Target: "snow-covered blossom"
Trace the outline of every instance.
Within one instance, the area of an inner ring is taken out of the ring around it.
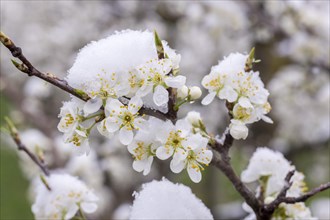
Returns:
[[[52,190],[48,190],[44,184],[40,181],[36,188],[36,199],[32,207],[32,210],[34,214],[36,219],[63,219],[67,220],[72,218],[78,211],[79,209],[86,213],[93,213],[98,208],[96,203],[98,199],[92,191],[81,181],[74,177],[67,174],[53,174],[46,178],[47,183]]]
[[[273,123],[271,119],[265,116],[271,109],[270,105],[267,100],[269,93],[264,87],[264,85],[259,76],[259,73],[251,70],[247,70],[246,67],[249,61],[249,56],[238,53],[233,53],[226,57],[217,65],[212,67],[210,74],[205,76],[202,81],[202,85],[210,92],[202,101],[203,106],[211,103],[216,96],[232,104],[233,108],[229,110],[233,118],[229,127],[231,135],[236,139],[245,139],[248,134],[248,129],[245,125],[258,121],[261,119],[269,123]]]
[[[153,117],[149,117],[151,118],[148,121],[148,126],[147,128],[143,130],[139,130],[132,143],[128,145],[128,150],[132,155],[134,159],[133,165],[133,169],[139,172],[143,172],[144,175],[147,175],[150,171],[153,160],[156,155],[156,151],[159,146],[160,146],[160,142],[156,141],[155,136],[156,138],[156,133],[158,130],[161,123],[161,121],[160,120]]]
[[[130,219],[214,219],[209,209],[192,193],[190,188],[181,184],[175,184],[165,179],[161,181],[153,181],[142,186],[142,190],[138,193],[135,193],[135,199],[133,203]]]
[[[209,91],[209,94],[203,99],[202,104],[206,105],[210,104],[213,100],[216,95],[221,99],[224,99],[230,102],[236,101],[238,97],[238,92],[234,90],[233,86],[235,82],[235,77],[239,76],[243,73],[245,73],[245,64],[247,60],[248,56],[238,53],[233,53],[226,57],[217,65],[212,67],[210,74],[205,76],[202,81],[202,85]]]
[[[109,132],[113,133],[119,130],[119,139],[123,145],[127,145],[131,143],[133,139],[134,135],[133,130],[137,130],[144,126],[145,120],[140,116],[138,112],[143,104],[142,99],[136,95],[135,97],[131,98],[128,105],[124,105],[117,99],[108,99],[105,107],[106,111],[106,115],[107,117],[103,120],[106,122],[102,122],[108,131]]]
[[[143,32],[139,31],[126,30],[121,32],[117,32],[105,39],[95,42],[90,43],[80,51],[74,64],[70,70],[67,79],[70,85],[87,93],[92,99],[87,102],[84,109],[86,113],[92,113],[96,111],[100,108],[107,98],[132,97],[136,95],[143,97],[153,93],[152,103],[159,107],[165,105],[168,101],[168,87],[178,88],[184,85],[186,80],[184,76],[179,75],[175,76],[173,71],[179,69],[180,55],[177,54],[168,46],[166,41],[162,41],[162,45],[166,54],[166,58],[158,60],[158,56],[153,33],[148,31]],[[144,102],[149,102],[147,98]]]
[[[285,177],[289,171],[294,170],[294,166],[289,163],[280,152],[276,152],[265,147],[263,148],[258,148],[251,158],[248,167],[242,172],[241,177],[242,181],[246,183],[250,183],[258,180],[263,177],[268,177],[268,185],[266,195],[272,195],[272,194],[280,191],[284,185],[284,181]]]
[[[242,182],[249,183],[259,181],[260,187],[259,185],[256,191],[257,196],[261,193],[263,193],[264,203],[267,204],[271,203],[277,196],[286,183],[285,182],[285,177],[289,171],[295,170],[295,167],[286,160],[280,152],[276,152],[266,148],[258,148],[251,158],[247,169],[242,172],[241,176]],[[289,204],[281,203],[279,207],[275,211],[272,216],[272,220],[291,219],[317,219],[312,217],[310,210],[304,203],[300,202],[301,203]],[[304,175],[301,173],[296,171],[291,179],[292,184],[287,192],[287,196],[292,197],[297,197],[302,195],[307,189],[304,179]],[[255,219],[255,216],[252,210],[245,202],[243,205],[244,210],[250,213],[245,219]]]

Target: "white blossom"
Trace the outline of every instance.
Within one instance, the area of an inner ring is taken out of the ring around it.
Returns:
[[[67,79],[70,85],[87,93],[92,99],[87,102],[84,108],[87,115],[98,110],[107,98],[118,98],[123,96],[132,97],[136,95],[141,97],[145,96],[149,93],[153,93],[153,102],[158,106],[164,105],[168,100],[168,93],[166,89],[168,87],[178,88],[185,84],[185,76],[176,76],[170,74],[171,70],[176,70],[179,66],[180,57],[168,46],[166,41],[162,41],[163,46],[167,57],[159,60],[154,39],[153,33],[148,31],[143,32],[139,31],[125,30],[114,34],[105,39],[95,42],[90,43],[80,51],[74,64],[70,70]]]
[[[184,140],[186,140],[186,138],[189,134],[191,129],[191,125],[186,121],[182,119],[183,120],[178,120],[175,125],[171,124],[173,123],[169,121],[164,122],[161,126],[162,129],[158,131],[156,135],[156,139],[161,142],[161,146],[157,149],[156,154],[159,159],[164,160],[168,159],[169,157],[173,156],[173,158],[184,158],[186,157],[186,153],[183,144],[185,144]]]
[[[100,122],[105,124],[106,128],[111,134],[119,130],[119,139],[123,145],[127,145],[131,143],[133,139],[134,135],[133,130],[136,130],[140,128],[145,125],[145,120],[141,117],[140,117],[138,112],[143,104],[142,99],[136,96],[131,98],[128,105],[124,105],[117,99],[111,99],[111,98],[107,100],[106,109],[106,115],[107,117],[103,120],[106,122]]]
[[[134,138],[134,139],[131,144],[128,145],[128,150],[132,155],[134,159],[133,165],[133,169],[139,172],[143,172],[144,175],[147,175],[150,171],[153,160],[156,155],[156,151],[160,144],[159,142],[155,140],[157,130],[159,129],[159,125],[161,124],[160,120],[155,118],[151,117],[148,122],[149,126],[144,130],[140,130]]]
[[[58,130],[65,133],[72,133],[77,127],[81,121],[82,119],[83,113],[81,104],[76,100],[78,99],[75,99],[68,102],[64,102],[60,112],[59,117],[61,117],[61,119],[58,125]]]
[[[81,127],[79,127],[71,133],[66,133],[64,136],[64,140],[66,143],[70,143],[73,148],[74,148],[74,152],[78,155],[82,155],[86,153],[86,155],[88,155],[90,151],[90,149],[88,137],[88,132],[85,128]]]
[[[234,83],[232,77],[237,76],[236,74],[240,74],[244,72],[245,64],[248,56],[237,53],[233,54],[233,53],[226,57],[217,65],[212,67],[210,74],[205,76],[202,81],[202,85],[209,91],[209,94],[203,99],[202,104],[206,105],[210,104],[217,95],[220,99],[224,99],[232,102],[236,101],[238,97],[238,93],[234,89],[232,83]]]
[[[92,191],[81,181],[74,177],[67,174],[53,174],[46,178],[47,183],[51,189],[50,192],[46,187],[41,181],[39,183],[36,188],[36,198],[32,208],[34,214],[36,219],[63,219],[67,220],[72,218],[76,214],[79,209],[86,213],[93,213],[98,208],[96,203],[98,199]]]
[[[285,178],[289,171],[295,170],[295,167],[286,160],[281,153],[273,151],[267,148],[258,148],[251,158],[247,169],[242,172],[241,177],[242,181],[246,183],[250,183],[258,180],[260,185],[257,187],[256,197],[263,193],[264,203],[268,204],[274,201],[286,183]],[[303,202],[293,204],[289,204],[281,203],[272,216],[271,220],[294,219],[317,219],[312,216],[310,210]],[[291,197],[297,197],[306,192],[307,188],[304,179],[304,175],[296,170],[291,179],[292,184],[288,190],[286,196]],[[245,203],[243,205],[243,209],[250,214],[244,219],[248,220],[256,218],[251,208]]]
[[[200,172],[204,170],[203,165],[209,166],[208,165],[211,161],[213,156],[212,151],[207,149],[208,139],[203,137],[199,134],[195,134],[187,137],[187,139],[183,141],[182,145],[186,152],[184,157],[178,157],[174,158],[171,162],[170,167],[173,172],[177,173],[181,172],[186,167],[188,174],[192,181],[196,183],[200,182],[202,177]]]

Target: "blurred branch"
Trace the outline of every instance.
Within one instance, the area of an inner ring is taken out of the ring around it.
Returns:
[[[25,108],[23,104],[24,98],[20,93],[20,90],[17,90],[17,89],[10,80],[7,79],[3,74],[0,78],[1,82],[6,86],[3,90],[5,97],[9,98],[12,102],[13,105],[20,109],[24,116],[24,119],[26,119],[43,131],[48,136],[52,136],[53,134],[53,130],[52,128],[54,124],[54,120],[50,120],[42,111],[34,112],[32,112]]]
[[[49,73],[44,73],[40,71],[32,65],[28,59],[24,56],[21,48],[16,46],[12,40],[2,32],[0,32],[0,40],[3,45],[8,48],[12,55],[14,57],[18,58],[22,63],[23,64],[18,64],[17,62],[12,60],[12,61],[16,68],[25,73],[29,76],[35,76],[42,79],[71,94],[85,101],[86,101],[90,99],[87,94],[82,91],[73,88],[64,80],[58,78],[54,75]]]
[[[12,56],[18,58],[22,63],[20,64],[13,60],[12,61],[16,68],[22,72],[26,73],[29,76],[34,76],[46,81],[63,90],[84,101],[88,101],[90,98],[84,91],[71,87],[65,80],[61,79],[50,73],[44,73],[40,71],[32,65],[30,61],[24,56],[21,48],[16,46],[12,40],[2,32],[0,32],[0,40],[3,45],[11,52]],[[140,114],[145,114],[157,117],[163,119],[163,120],[167,119],[169,115],[153,109],[148,108],[144,106],[140,109]]]
[[[17,130],[13,123],[10,119],[6,117],[5,120],[6,120],[9,131],[12,138],[16,144],[18,148],[18,150],[23,151],[29,156],[34,163],[38,165],[45,175],[48,176],[50,175],[49,171],[46,165],[43,160],[40,159],[29,150],[22,142],[19,135]]]

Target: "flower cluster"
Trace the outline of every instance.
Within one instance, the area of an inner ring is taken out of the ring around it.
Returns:
[[[270,111],[271,107],[267,100],[269,93],[264,87],[264,85],[259,76],[259,72],[251,71],[249,67],[254,61],[252,56],[235,53],[226,57],[215,66],[213,66],[210,74],[205,76],[202,81],[202,85],[210,92],[202,101],[203,106],[211,103],[216,96],[225,101],[231,106],[229,109],[232,117],[230,127],[230,134],[236,139],[245,139],[248,134],[248,128],[245,126],[261,119],[269,123],[273,123],[271,119],[265,115]]]
[[[74,177],[67,174],[53,174],[46,179],[47,183],[39,182],[36,188],[36,198],[35,202],[32,207],[32,210],[34,214],[36,219],[72,219],[79,210],[88,213],[92,213],[96,211],[97,207],[96,203],[98,199],[94,193],[81,181]],[[51,189],[47,189],[48,186]],[[44,185],[47,184],[47,187]]]
[[[162,121],[152,117],[147,117],[139,112],[142,107],[147,106],[166,113],[169,100],[169,88],[179,89],[177,107],[184,103],[198,99],[201,95],[201,90],[198,86],[189,87],[185,86],[186,77],[177,74],[179,66],[180,56],[167,46],[167,42],[158,42],[157,35],[153,36],[151,32],[128,31],[118,33],[98,42],[91,43],[81,50],[67,77],[69,84],[87,93],[91,98],[85,103],[73,98],[68,102],[64,103],[60,113],[61,120],[58,126],[59,130],[64,133],[65,141],[73,144],[80,154],[89,153],[88,137],[93,127],[97,124],[97,130],[103,135],[110,138],[117,133],[121,144],[128,146],[128,150],[134,157],[133,167],[136,171],[148,174],[155,156],[163,160],[173,157],[170,165],[173,172],[178,173],[186,168],[191,179],[195,182],[200,182],[203,165],[208,165],[212,158],[212,152],[207,149],[208,139],[193,130],[192,124],[186,119],[179,120],[174,124],[170,121]],[[159,58],[159,45],[164,51],[164,58]]]
[[[289,161],[287,161],[281,153],[273,151],[267,148],[258,148],[251,158],[247,169],[242,172],[241,176],[242,182],[249,183],[259,181],[259,185],[257,189],[257,197],[261,194],[265,204],[268,204],[275,200],[277,196],[285,185],[285,178],[289,171],[295,170],[295,166],[291,165]],[[290,204],[281,203],[272,216],[272,219],[313,219],[309,208],[302,202]],[[301,173],[296,171],[291,179],[292,185],[287,192],[287,196],[292,197],[297,197],[302,195],[307,189],[304,179],[304,175]],[[256,219],[251,208],[244,204],[243,208],[251,214],[245,219]]]
[[[139,130],[132,143],[128,147],[129,152],[133,155],[134,160],[133,165],[134,169],[139,172],[143,171],[144,175],[148,174],[154,157],[164,160],[172,157],[170,165],[171,170],[175,173],[180,173],[183,169],[187,169],[190,178],[196,183],[201,181],[201,171],[204,169],[202,165],[208,165],[211,161],[213,152],[207,149],[208,139],[204,137],[199,133],[192,133],[192,124],[190,124],[188,120],[184,119],[179,120],[174,124],[170,121],[162,121],[151,116],[148,121],[148,125],[146,128]],[[163,128],[160,131],[159,128]]]

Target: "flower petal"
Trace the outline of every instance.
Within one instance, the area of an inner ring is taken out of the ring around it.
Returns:
[[[229,127],[230,129],[230,133],[233,138],[238,139],[246,139],[246,138],[248,135],[248,129],[244,123],[240,121],[236,120],[231,120],[231,123]]]
[[[165,160],[172,156],[173,152],[173,149],[171,148],[168,149],[162,146],[158,148],[157,148],[156,152],[156,156],[160,159],[163,160]]]
[[[148,126],[148,121],[147,121],[144,119],[140,117],[139,117],[135,119],[134,122],[134,127],[135,127],[141,130],[146,130],[147,132]]]
[[[241,99],[240,97],[238,101],[239,105],[240,105],[244,108],[253,108],[253,107],[249,99],[245,97],[241,97]]]
[[[229,102],[233,102],[237,100],[238,96],[237,92],[230,86],[223,86],[225,87],[221,90],[220,91],[218,95],[220,99],[225,99],[229,101]]]
[[[216,92],[212,92],[210,93],[206,96],[204,97],[201,103],[203,104],[201,105],[209,105],[214,99],[216,95]]]
[[[181,148],[177,148],[175,151],[175,152],[173,156],[173,160],[180,161],[185,160],[188,155],[188,152]]]
[[[85,104],[83,108],[84,114],[86,116],[92,113],[96,112],[101,108],[102,104],[102,99],[100,97],[96,97],[92,99],[89,99]]]
[[[137,96],[135,96],[132,98],[131,99],[128,104],[128,109],[132,114],[136,114],[142,106],[143,104],[143,102],[141,98]]]
[[[193,163],[189,163],[187,168],[188,174],[192,181],[196,183],[200,182],[202,177],[201,174],[199,167],[195,164]]]
[[[105,107],[108,112],[113,113],[117,113],[121,111],[121,108],[123,105],[118,99],[108,98],[106,102],[106,106]]]
[[[262,114],[261,119],[267,123],[273,124],[273,121],[270,117],[263,115]]]
[[[127,145],[131,143],[133,139],[133,132],[132,130],[128,130],[124,127],[120,129],[119,134],[119,138],[120,142],[124,145]]]
[[[154,103],[158,106],[161,106],[167,103],[168,103],[169,97],[168,91],[163,87],[164,86],[159,85],[155,88],[155,91],[153,95],[153,99]]]
[[[77,212],[79,208],[76,204],[73,204],[68,207],[65,208],[67,208],[66,212],[67,211],[64,217],[65,220],[68,220],[72,218]]]
[[[117,131],[119,128],[119,123],[118,123],[112,118],[107,118],[106,123],[105,121],[105,125],[108,131],[112,133]]]
[[[208,150],[204,150],[206,149],[202,150],[199,152],[197,157],[196,158],[197,161],[204,164],[209,164],[211,162],[213,155],[212,151]]]
[[[132,165],[134,170],[138,172],[140,172],[144,170],[147,162],[147,160],[134,160]]]
[[[175,125],[176,129],[176,130],[180,130],[181,132],[180,136],[184,137],[188,135],[189,134],[192,127],[190,123],[187,120],[181,119],[177,121]]]
[[[179,173],[184,169],[185,165],[185,161],[175,161],[173,158],[170,164],[170,167],[171,171],[175,173]]]
[[[104,119],[104,120],[100,122],[97,126],[97,130],[98,130],[100,134],[106,137],[111,138],[113,135],[113,133],[109,132],[109,130],[107,128],[106,123],[106,119]]]
[[[173,88],[180,88],[185,85],[186,81],[186,77],[184,76],[178,75],[180,76],[171,77],[167,77],[165,80],[166,85]]]
[[[92,213],[96,211],[97,209],[97,205],[94,203],[83,202],[82,204],[81,202],[81,207],[84,212],[87,213]]]
[[[150,174],[149,173],[151,169],[151,167],[153,160],[153,156],[149,156],[145,165],[144,171],[143,174],[144,175]]]

